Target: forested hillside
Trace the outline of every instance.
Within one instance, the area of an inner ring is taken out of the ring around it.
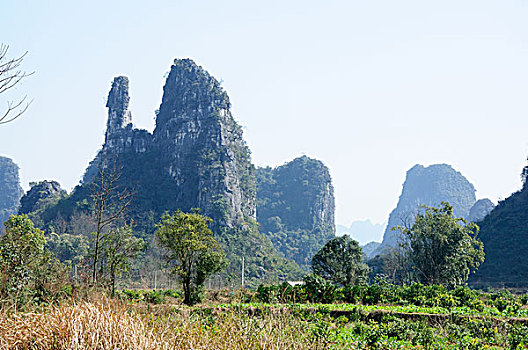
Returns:
[[[328,168],[321,161],[303,156],[274,169],[269,167],[257,169],[257,221],[259,222],[261,231],[268,236],[276,248],[280,250],[287,258],[292,259],[302,266],[309,264],[313,254],[335,235],[335,224],[334,220],[335,202],[332,182]]]

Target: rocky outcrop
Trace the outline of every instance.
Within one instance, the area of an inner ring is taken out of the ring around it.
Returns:
[[[420,205],[435,206],[439,206],[442,201],[446,201],[453,206],[455,216],[460,217],[467,218],[471,208],[475,203],[475,188],[461,173],[453,169],[450,165],[444,164],[438,164],[425,167],[417,164],[408,171],[398,203],[396,208],[391,212],[381,246],[375,251],[374,255],[379,254],[389,247],[396,247],[399,242],[400,232],[391,230],[393,227],[411,224],[412,220]]]
[[[31,188],[20,200],[19,214],[27,214],[39,212],[58,202],[61,199],[67,197],[67,192],[61,188],[60,184],[56,181],[51,181],[43,180],[45,181],[30,183]]]
[[[334,219],[335,203],[333,186],[328,168],[320,161],[303,156],[274,169],[268,167],[257,169],[257,220],[260,225],[261,231],[268,235],[272,242],[285,256],[294,260],[301,265],[308,265],[313,255],[331,238],[335,237],[335,223]]]
[[[108,143],[114,134],[119,132],[129,126],[132,126],[132,120],[131,113],[128,108],[130,99],[129,94],[129,81],[127,77],[119,76],[114,79],[112,85],[107,101],[106,107],[108,108],[108,117],[105,143]]]
[[[4,157],[0,157],[0,231],[2,231],[4,227],[3,223],[8,219],[10,215],[17,213],[20,199],[23,194],[23,190],[20,185],[19,172],[19,168],[10,158]]]
[[[174,199],[188,207],[199,207],[223,226],[231,227],[242,224],[246,218],[255,218],[256,207],[254,171],[250,158],[250,152],[242,136],[242,129],[235,121],[230,111],[231,105],[228,95],[221,87],[219,82],[191,60],[186,59],[175,61],[165,85],[162,102],[157,118],[153,142],[158,154],[161,167],[160,171],[178,185],[178,190]]]
[[[487,198],[483,199],[481,199],[476,202],[471,208],[468,215],[467,220],[473,222],[479,222],[483,220],[494,208],[495,206],[492,201]]]
[[[256,219],[256,193],[254,171],[250,158],[250,152],[242,136],[242,130],[231,115],[229,98],[217,80],[190,59],[176,59],[165,82],[163,98],[156,120],[156,127],[153,134],[133,128],[131,114],[129,110],[129,83],[127,77],[115,77],[108,98],[108,119],[105,144],[86,172],[82,183],[87,184],[93,180],[101,163],[117,161],[122,172],[122,183],[127,187],[133,187],[138,199],[134,205],[134,212],[154,211],[161,212],[178,209],[188,211],[194,208],[200,208],[203,214],[211,216],[217,228],[230,228],[244,226],[247,219]]]

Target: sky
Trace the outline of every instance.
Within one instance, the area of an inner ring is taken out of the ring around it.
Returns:
[[[104,141],[107,114],[105,102],[113,77],[124,74],[130,78],[131,110],[135,127],[154,130],[154,111],[159,108],[165,76],[175,58],[192,58],[218,79],[231,98],[234,118],[241,124],[255,164],[277,166],[304,154],[321,160],[329,167],[335,188],[337,223],[348,226],[355,220],[369,219],[384,223],[397,202],[407,170],[415,164],[449,163],[477,187],[477,198],[504,199],[521,187],[520,174],[528,153],[528,0],[468,0],[276,1],[46,1],[2,0],[0,19],[0,43],[8,44],[11,58],[27,52],[22,69],[34,73],[8,94],[0,94],[0,112],[9,101],[26,96],[33,101],[26,113],[12,123],[0,126],[0,155],[12,158],[20,167],[22,186],[28,190],[30,181],[54,179],[70,191],[81,179],[83,172]]]

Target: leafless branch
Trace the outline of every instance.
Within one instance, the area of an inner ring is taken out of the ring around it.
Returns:
[[[27,54],[27,52],[16,58],[8,58],[7,53],[9,49],[9,46],[5,44],[0,44],[0,94],[5,92],[14,87],[21,82],[21,80],[33,74],[33,72],[27,73],[19,69],[20,65]],[[32,101],[26,103],[26,96],[17,102],[9,101],[7,109],[3,114],[0,114],[0,124],[4,124],[13,121],[26,111]]]

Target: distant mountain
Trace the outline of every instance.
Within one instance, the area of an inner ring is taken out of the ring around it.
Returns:
[[[266,167],[257,169],[256,173],[257,183],[257,220],[260,225],[261,232],[268,236],[276,248],[284,254],[287,258],[292,259],[302,266],[308,266],[312,257],[327,241],[335,236],[335,225],[334,218],[335,206],[334,191],[329,170],[321,161],[305,156],[301,156],[281,166],[274,168]]]
[[[363,254],[368,258],[372,257],[372,255],[379,247],[381,243],[373,241],[374,242],[370,242],[362,246]]]
[[[455,216],[467,218],[472,207],[475,203],[475,188],[461,173],[453,169],[450,165],[444,164],[438,164],[425,167],[421,165],[416,165],[407,172],[406,179],[396,208],[391,212],[387,226],[385,230],[382,243],[375,253],[376,255],[390,247],[396,247],[401,233],[390,229],[398,225],[402,226],[412,223],[413,217],[417,210],[419,205],[438,206],[443,201],[449,202],[453,206]]]
[[[2,231],[4,227],[3,223],[8,219],[10,215],[17,213],[20,199],[23,194],[23,190],[20,185],[19,172],[19,167],[10,158],[4,157],[0,157],[0,231]]]
[[[362,245],[374,241],[381,242],[383,235],[383,231],[385,227],[385,223],[372,223],[369,218],[365,220],[361,220],[355,221],[348,227],[341,225],[336,225],[336,235],[340,236],[345,234],[351,237]]]
[[[493,210],[495,206],[492,201],[486,198],[485,199],[481,199],[476,202],[471,208],[467,219],[472,222],[477,222],[481,221]]]

